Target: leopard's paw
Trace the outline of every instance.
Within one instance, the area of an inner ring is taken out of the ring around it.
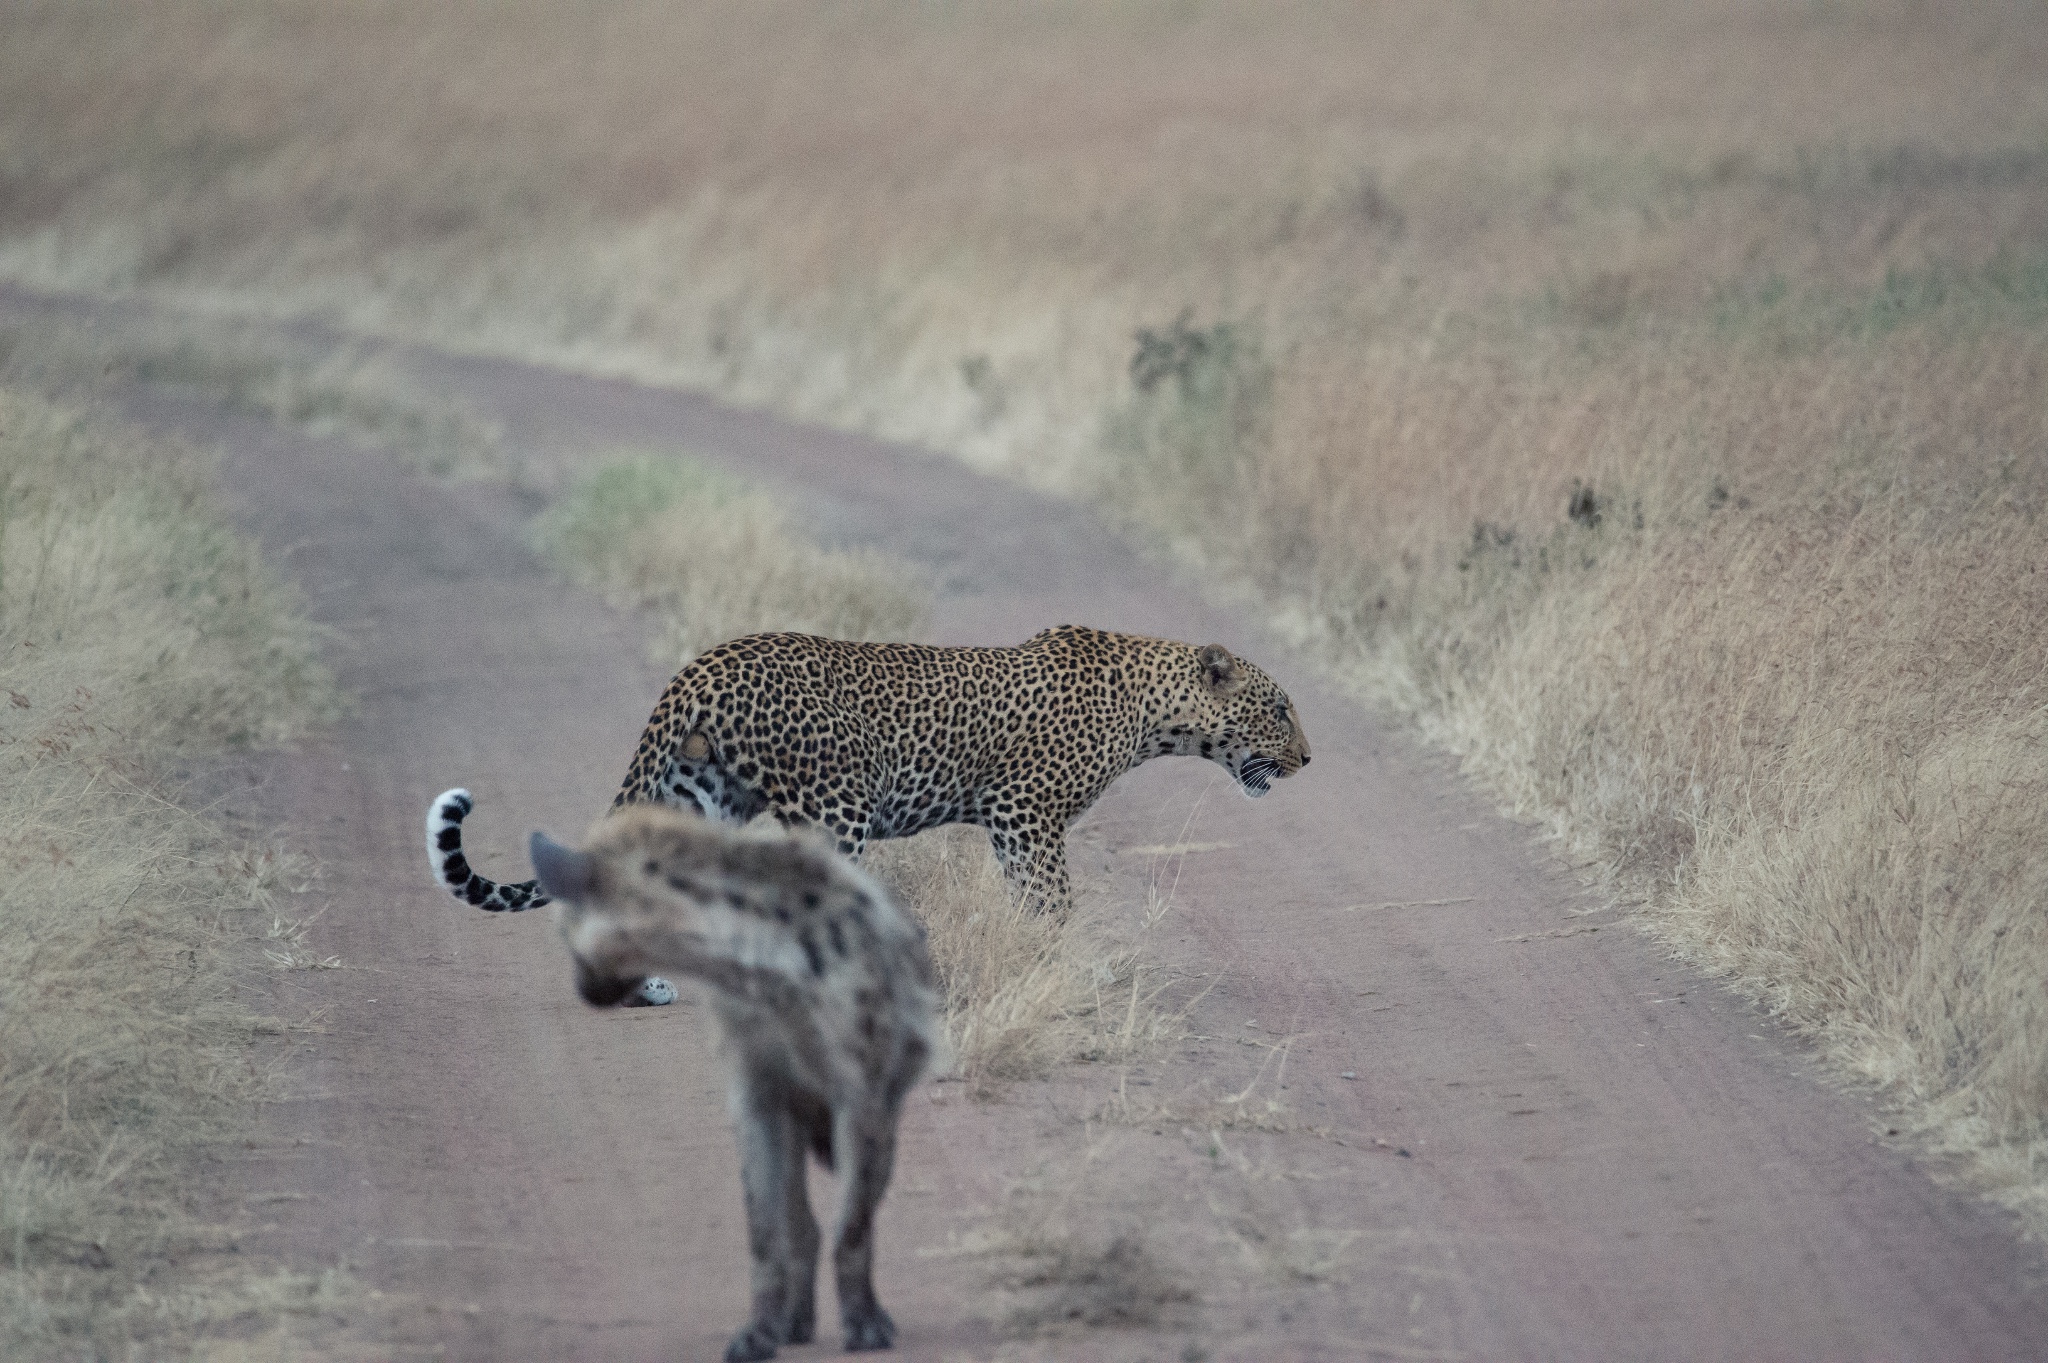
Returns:
[[[660,977],[648,977],[626,1001],[627,1007],[658,1007],[675,1003],[678,997],[678,991],[672,983]]]

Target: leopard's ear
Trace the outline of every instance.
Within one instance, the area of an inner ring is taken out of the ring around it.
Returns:
[[[536,831],[530,837],[529,850],[542,890],[552,898],[577,902],[588,896],[596,881],[596,859],[593,855],[556,844],[543,833]]]
[[[1220,695],[1226,695],[1238,689],[1246,679],[1244,669],[1225,647],[1219,644],[1209,644],[1199,650],[1198,661],[1203,679],[1212,691]]]

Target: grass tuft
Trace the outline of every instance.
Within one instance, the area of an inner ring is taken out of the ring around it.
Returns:
[[[1168,980],[1146,964],[1140,943],[1122,943],[1084,906],[1063,917],[1035,911],[1013,895],[980,829],[954,827],[872,845],[863,856],[868,868],[926,925],[932,959],[943,992],[952,1076],[966,1081],[977,1094],[989,1096],[1013,1081],[1046,1077],[1060,1064],[1078,1061],[1119,1063],[1184,1033],[1185,1008],[1166,1003]]]
[[[574,581],[605,593],[615,604],[654,611],[663,623],[662,652],[678,664],[718,643],[756,631],[793,631],[854,640],[893,640],[915,636],[928,613],[928,591],[908,565],[872,550],[823,548],[801,535],[773,499],[685,457],[640,453],[616,459],[575,486],[535,524],[536,543]]]
[[[1157,1249],[1140,1224],[1101,1225],[1092,1158],[1085,1154],[1077,1161],[1062,1163],[1056,1174],[1043,1171],[1012,1186],[989,1224],[973,1237],[969,1251],[988,1265],[986,1284],[1002,1307],[997,1328],[1012,1336],[1056,1336],[1087,1328],[1152,1329],[1190,1324],[1199,1300],[1184,1268]]]

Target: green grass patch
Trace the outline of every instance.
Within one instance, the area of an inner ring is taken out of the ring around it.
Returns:
[[[1781,351],[1808,351],[1837,340],[1870,340],[1906,328],[1933,327],[1964,334],[1994,326],[2037,327],[2048,321],[2048,252],[2008,252],[1977,266],[1937,263],[1917,268],[1888,268],[1880,282],[1859,292],[1817,287],[1795,288],[1782,274],[1770,273],[1757,280],[1731,284],[1716,292],[1707,314],[1716,336],[1732,344],[1759,343]]]
[[[628,452],[606,464],[576,485],[535,523],[534,542],[570,579],[603,593],[617,605],[653,611],[662,622],[661,651],[679,663],[718,643],[750,633],[780,629],[862,641],[914,638],[929,612],[929,589],[914,568],[877,550],[825,548],[807,537],[773,498],[686,456],[660,452]]]

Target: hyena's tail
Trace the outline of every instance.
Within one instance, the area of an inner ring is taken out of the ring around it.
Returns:
[[[460,900],[490,912],[518,912],[551,903],[534,879],[518,883],[497,883],[471,869],[462,848],[461,823],[475,805],[469,790],[457,788],[444,792],[429,805],[425,826],[427,852],[436,882]]]

